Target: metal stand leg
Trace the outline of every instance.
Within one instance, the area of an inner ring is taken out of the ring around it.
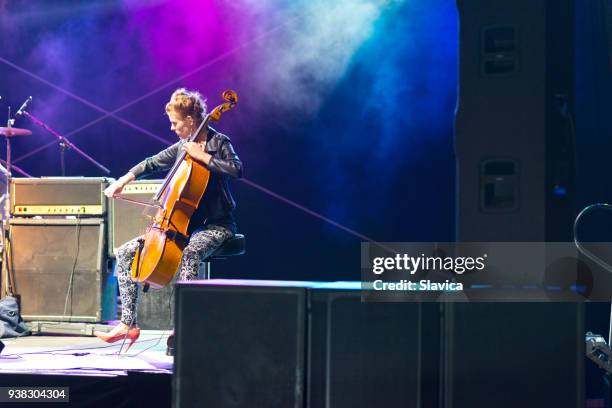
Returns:
[[[2,256],[2,262],[0,270],[0,298],[6,296],[8,292],[8,287],[7,283],[8,275],[6,268],[6,266],[8,263],[7,248],[7,244],[5,240],[5,233],[6,223],[4,219],[2,222],[2,228],[0,240],[2,247],[1,258]]]
[[[203,263],[204,275],[204,279],[208,279],[207,280],[211,279],[211,267],[210,262],[207,262],[207,261]]]
[[[14,291],[11,272],[10,244],[8,236],[8,232],[10,224],[10,196],[11,174],[11,141],[9,136],[6,136],[6,162],[7,166],[6,171],[6,188],[4,196],[2,231],[2,261],[1,276],[2,280],[1,285],[1,295],[12,295]]]

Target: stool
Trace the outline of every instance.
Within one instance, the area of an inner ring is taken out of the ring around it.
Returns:
[[[242,255],[246,252],[245,245],[245,236],[241,234],[235,234],[234,236],[226,241],[211,255],[202,261],[200,265],[199,278],[204,279],[211,279],[211,261],[225,259],[229,257]]]

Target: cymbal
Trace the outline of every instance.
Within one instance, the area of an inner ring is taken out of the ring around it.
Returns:
[[[29,130],[20,128],[16,128],[0,127],[0,135],[5,136],[13,137],[16,136],[27,136],[32,134],[33,133]]]

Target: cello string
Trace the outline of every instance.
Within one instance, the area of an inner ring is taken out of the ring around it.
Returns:
[[[170,183],[172,178],[186,157],[187,153],[182,150],[174,164],[168,172],[160,189],[154,197],[153,201],[159,201],[163,193]],[[188,138],[188,142],[193,142],[202,131],[202,129],[206,128],[208,133],[208,124],[210,123],[211,113],[208,113],[205,118],[199,126],[195,133]]]

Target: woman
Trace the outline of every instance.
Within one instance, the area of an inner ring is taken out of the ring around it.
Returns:
[[[206,104],[199,93],[179,88],[172,95],[166,106],[166,112],[171,124],[171,130],[175,132],[180,140],[168,148],[134,166],[131,170],[108,187],[104,193],[108,198],[120,193],[125,185],[139,177],[171,169],[182,150],[210,170],[210,177],[204,196],[190,221],[189,228],[190,238],[184,250],[179,271],[179,280],[192,280],[197,278],[200,262],[210,255],[228,239],[236,233],[236,225],[232,213],[236,205],[229,188],[229,178],[241,178],[242,164],[232,146],[228,137],[209,127],[205,142],[187,142],[188,138],[196,131],[206,114]],[[126,337],[130,340],[129,348],[139,336],[140,330],[137,325],[136,316],[138,285],[131,280],[131,265],[142,237],[138,237],[121,246],[117,251],[116,269],[122,306],[121,322],[109,332],[93,332],[97,337],[111,344]]]

